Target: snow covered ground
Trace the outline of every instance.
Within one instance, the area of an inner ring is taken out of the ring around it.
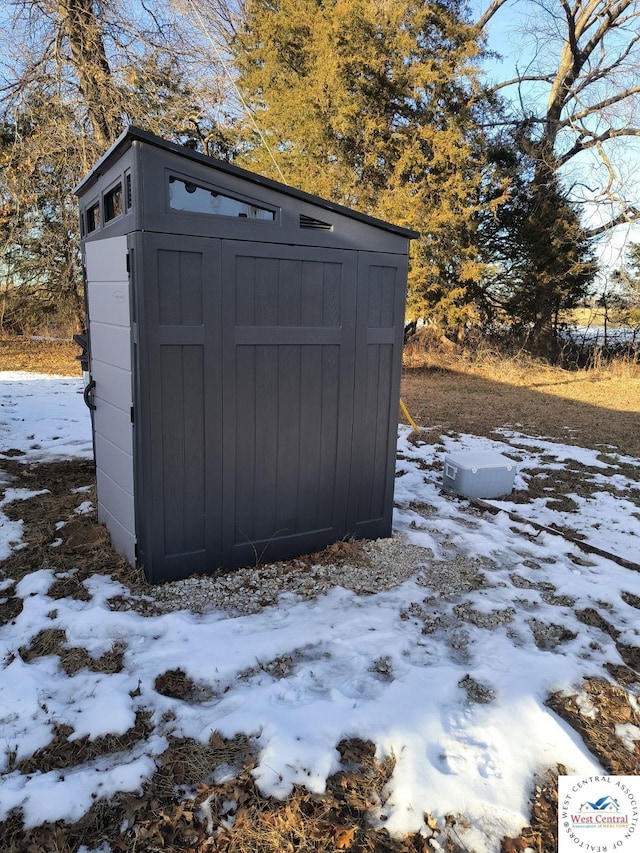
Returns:
[[[467,435],[435,437],[425,432],[425,442],[410,442],[408,428],[399,427],[395,527],[399,535],[426,550],[413,578],[390,590],[364,597],[340,588],[311,601],[284,595],[277,605],[250,616],[180,611],[154,617],[109,609],[108,598],[129,593],[118,580],[98,575],[87,582],[88,600],[49,598],[54,571],[40,567],[16,584],[23,610],[0,628],[3,659],[0,674],[0,821],[13,809],[22,809],[26,826],[81,817],[96,800],[120,791],[136,791],[152,774],[170,734],[207,741],[214,730],[226,738],[243,731],[254,738],[261,757],[255,773],[261,791],[284,798],[295,783],[321,793],[328,776],[339,769],[338,741],[349,736],[372,740],[381,756],[393,754],[396,761],[386,798],[372,815],[393,834],[424,830],[424,815],[464,814],[470,825],[458,831],[469,851],[497,853],[502,836],[516,836],[529,819],[529,801],[534,775],[562,762],[569,774],[586,775],[602,771],[577,734],[543,703],[555,691],[579,693],[584,675],[608,676],[605,663],[623,663],[612,637],[578,619],[575,610],[602,609],[620,632],[618,642],[637,647],[640,630],[639,610],[625,602],[640,596],[640,574],[607,559],[583,553],[565,539],[510,521],[505,511],[494,515],[472,511],[467,502],[440,492],[441,462],[449,450],[497,450],[518,460],[516,489],[526,490],[531,472],[543,468],[550,479],[569,464],[582,463],[582,485],[572,496],[578,511],[557,513],[544,496],[527,503],[492,502],[542,524],[565,524],[599,547],[636,562],[640,551],[639,462],[609,449],[606,455],[509,429],[496,441]],[[78,379],[0,372],[0,472],[3,451],[18,449],[26,463],[91,456],[90,422]],[[153,711],[154,731],[131,752],[116,753],[68,770],[21,774],[14,765],[51,741],[56,725],[73,727],[72,739],[125,734],[141,707]],[[125,647],[123,671],[111,674],[82,669],[69,677],[54,654],[25,662],[17,652],[45,627],[66,630],[68,646],[82,646],[97,658],[118,643]],[[156,676],[179,667],[202,689],[202,701],[186,702],[154,691]],[[1,514],[7,503],[29,499],[30,493],[13,490],[5,477],[0,508],[0,560],[21,545],[23,530]],[[294,664],[278,678],[257,665],[287,655]],[[474,581],[451,587],[450,572],[462,559]],[[0,573],[0,602],[15,581]],[[631,749],[640,731],[629,725],[624,731]]]

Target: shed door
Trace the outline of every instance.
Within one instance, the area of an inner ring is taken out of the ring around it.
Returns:
[[[343,536],[347,510],[353,413],[353,383],[355,364],[356,253],[226,241],[222,250],[223,384],[223,554],[228,565],[243,565],[275,555],[279,558],[316,550]]]
[[[157,581],[315,550],[344,535],[348,501],[353,414],[357,269],[355,252],[144,234],[138,237],[138,323],[136,440],[138,481],[136,486],[139,552],[150,580]]]

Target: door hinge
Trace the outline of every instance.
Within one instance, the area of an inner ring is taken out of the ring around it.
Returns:
[[[126,257],[126,269],[127,273],[130,273],[130,254],[131,253],[127,252]]]
[[[135,420],[134,413],[134,408],[135,407],[131,406],[130,411],[130,419],[132,424],[134,424]]]

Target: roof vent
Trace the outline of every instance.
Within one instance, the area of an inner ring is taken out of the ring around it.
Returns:
[[[330,231],[333,229],[333,225],[323,221],[318,220],[303,214],[300,214],[299,224],[300,228]]]

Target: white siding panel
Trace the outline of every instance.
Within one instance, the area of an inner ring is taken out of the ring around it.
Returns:
[[[96,463],[100,470],[108,472],[111,479],[115,480],[127,493],[133,496],[134,488],[133,469],[131,455],[98,433],[95,437],[95,447]]]
[[[99,522],[103,521],[101,508],[108,511],[120,524],[134,536],[134,498],[100,469],[97,469],[98,518]]]
[[[114,548],[127,559],[131,565],[135,565],[136,559],[135,549],[136,541],[135,537],[131,532],[121,525],[119,521],[110,513],[108,509],[99,503],[98,508],[98,515],[100,523],[104,523],[109,531]]]
[[[91,366],[91,377],[95,381],[94,400],[94,429],[96,464],[98,518],[109,530],[114,545],[131,563],[135,562],[135,529],[133,431],[131,420],[132,390],[131,327],[129,275],[127,271],[127,237],[121,236],[85,243],[85,249]]]
[[[128,282],[128,275],[126,267],[127,259],[127,236],[119,236],[85,243],[85,253],[87,277],[91,282]]]
[[[131,333],[130,328],[104,324],[100,322],[94,321],[92,316],[90,328],[91,352],[91,360],[95,359],[101,362],[114,365],[130,372],[131,368]],[[93,378],[98,382],[98,378],[94,376]]]
[[[95,416],[101,411],[101,417],[96,419],[96,423],[94,431],[96,435],[101,435],[130,455],[133,453],[133,433],[130,412],[126,412],[111,406],[107,403],[99,402],[98,407],[94,413]],[[109,409],[107,417],[107,409]]]
[[[90,310],[90,314],[102,323],[112,325],[130,327],[130,314],[128,282],[105,282],[88,281],[88,299]]]
[[[120,410],[130,419],[130,411],[132,403],[131,375],[130,371],[99,361],[94,357],[92,363],[92,371],[96,384],[94,395],[94,400],[98,408],[103,402]]]

